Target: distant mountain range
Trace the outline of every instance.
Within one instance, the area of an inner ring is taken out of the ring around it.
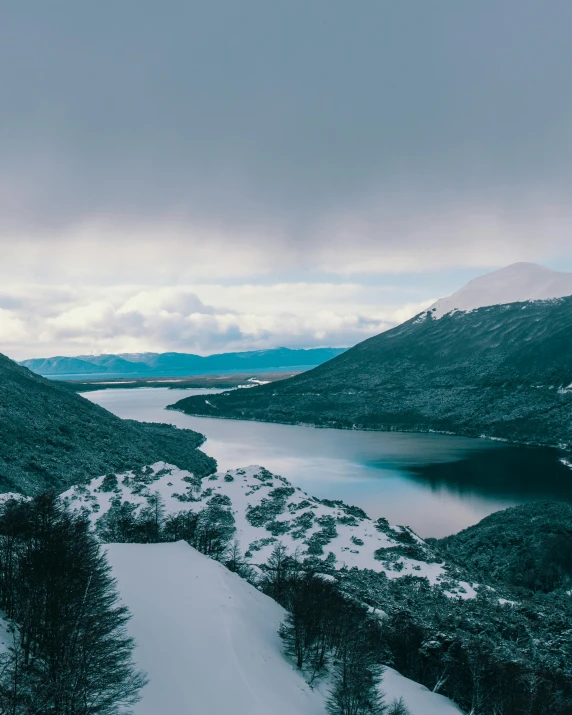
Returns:
[[[206,374],[277,371],[295,369],[306,369],[314,367],[343,353],[348,348],[328,348],[298,349],[279,348],[266,350],[215,354],[205,357],[193,354],[171,352],[167,353],[150,353],[91,355],[72,357],[59,356],[24,360],[20,364],[38,374],[63,379],[67,378],[128,377],[187,376]]]
[[[172,407],[190,414],[347,428],[414,431],[441,431],[472,436],[484,435],[520,442],[572,446],[572,275],[521,262],[474,280],[461,290],[399,326],[367,340],[317,368],[281,382],[213,396],[185,398]]]

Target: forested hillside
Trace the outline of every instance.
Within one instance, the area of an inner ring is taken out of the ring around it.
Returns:
[[[204,440],[203,436],[190,430],[179,430],[164,424],[151,424],[122,420],[89,401],[35,374],[0,354],[0,490],[32,494],[47,489],[61,490],[71,485],[107,472],[133,468],[162,459],[198,474],[211,473],[216,467],[216,462],[198,449]]]
[[[549,592],[559,589],[572,589],[572,505],[566,503],[546,502],[536,502],[511,508],[491,514],[478,523],[454,535],[438,540],[431,540],[446,558],[462,564],[473,571],[476,578],[534,591]]]
[[[189,414],[290,423],[303,423],[342,428],[418,431],[436,430],[471,436],[486,435],[518,442],[552,445],[572,444],[572,296],[559,299],[483,307],[469,312],[451,312],[436,320],[428,311],[397,327],[363,342],[336,358],[310,371],[278,383],[208,397],[194,396],[179,401],[172,407]]]

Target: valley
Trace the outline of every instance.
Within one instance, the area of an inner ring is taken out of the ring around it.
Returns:
[[[511,291],[525,300],[499,305],[494,288],[482,293],[479,281],[426,311],[308,371],[204,376],[47,380],[2,356],[0,468],[4,491],[0,511],[0,604],[4,610],[3,633],[22,633],[0,653],[0,704],[26,713],[39,692],[38,672],[44,674],[51,710],[72,709],[103,677],[104,691],[94,696],[132,704],[136,715],[178,715],[190,700],[182,672],[192,671],[193,706],[220,713],[239,701],[238,713],[346,714],[344,703],[354,703],[356,715],[440,715],[444,713],[567,715],[572,703],[572,680],[569,630],[572,619],[572,471],[570,467],[570,346],[572,297],[550,297],[563,283],[550,273],[516,265],[505,274]],[[68,685],[95,653],[114,665],[89,670],[78,691]],[[522,281],[531,275],[543,277],[535,294]],[[99,641],[90,634],[99,619],[106,629]],[[227,689],[216,688],[223,668]],[[26,655],[26,643],[34,642],[34,656]],[[168,647],[174,663],[160,655]],[[49,633],[65,634],[55,644]],[[65,609],[50,606],[64,599]]]
[[[572,2],[289,1],[275,2],[7,0],[1,3],[0,244],[0,715],[572,715],[572,89]]]

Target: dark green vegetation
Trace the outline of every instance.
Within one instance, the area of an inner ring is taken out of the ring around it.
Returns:
[[[377,622],[369,616],[367,608],[363,605],[345,598],[337,587],[310,573],[301,577],[288,577],[275,597],[290,611],[280,630],[286,653],[299,669],[306,671],[311,680],[328,672],[332,679],[332,686],[327,708],[330,715],[381,715],[387,712],[377,689],[380,678],[382,645],[381,631]],[[274,563],[279,566],[280,553],[278,548],[274,553]],[[275,590],[275,585],[271,579],[266,585],[266,590]]]
[[[433,690],[449,697],[473,715],[567,715],[572,711],[572,598],[562,591],[546,595],[532,595],[507,604],[499,598],[499,592],[482,587],[477,598],[464,600],[449,597],[444,588],[432,588],[425,578],[410,576],[394,579],[373,571],[352,569],[329,573],[325,582],[323,573],[303,572],[295,559],[279,554],[277,549],[261,588],[290,611],[281,630],[287,655],[313,680],[329,673],[335,683],[329,710],[336,715],[376,713],[384,710],[372,698],[372,684],[376,679],[376,668],[387,665]]]
[[[160,543],[184,540],[191,546],[207,556],[224,564],[227,568],[245,578],[251,578],[254,572],[244,559],[237,541],[233,540],[236,530],[231,501],[227,495],[216,494],[207,499],[202,508],[196,511],[186,510],[166,515],[163,501],[158,493],[147,496],[147,505],[138,511],[137,504],[121,498],[116,475],[110,474],[103,479],[101,490],[115,493],[110,509],[96,521],[95,532],[103,543]],[[123,478],[136,493],[160,478],[161,472],[154,474],[148,467]],[[201,485],[201,477],[185,477],[186,481]],[[186,495],[178,495],[181,501],[201,501]]]
[[[113,500],[111,509],[97,522],[96,532],[103,542],[112,543],[158,543],[185,540],[197,550],[213,559],[224,562],[229,558],[232,550],[231,540],[236,530],[229,496],[216,494],[207,501],[205,507],[198,512],[184,511],[165,517],[160,496],[149,497],[149,506],[136,513],[136,505],[118,497]],[[237,544],[232,555],[235,562],[240,559]]]
[[[203,436],[190,430],[179,430],[167,425],[122,420],[102,408],[46,379],[36,375],[0,354],[0,490],[34,494],[46,489],[62,490],[73,484],[81,483],[101,474],[135,468],[162,460],[199,474],[212,473],[216,467],[216,462],[198,449],[204,440]]]
[[[428,540],[438,547],[446,561],[457,563],[470,570],[477,579],[532,591],[549,592],[559,589],[572,589],[572,504],[545,502],[514,507],[490,515],[474,526],[468,528],[455,535],[438,540]]]
[[[513,595],[514,600],[507,602],[499,596],[510,596],[506,589],[493,591],[483,586],[477,598],[463,600],[449,597],[444,589],[431,588],[426,579],[410,576],[389,580],[383,574],[356,570],[340,574],[339,588],[348,597],[379,611],[384,663],[394,667],[401,673],[454,700],[464,711],[479,715],[568,715],[572,710],[572,598],[563,591],[547,594]]]
[[[10,500],[4,506],[0,514],[0,607],[15,627],[10,650],[0,656],[0,712],[12,715],[116,715],[124,711],[124,706],[137,701],[140,688],[145,684],[145,677],[135,670],[132,660],[133,642],[126,634],[126,624],[130,617],[126,608],[120,605],[109,567],[97,541],[90,532],[89,521],[64,509],[55,496],[43,495],[30,502]]]
[[[59,385],[74,392],[85,392],[106,389],[134,389],[144,387],[178,389],[189,389],[193,388],[204,389],[216,388],[221,389],[230,389],[243,385],[253,386],[255,379],[271,382],[286,379],[295,375],[296,371],[276,372],[253,375],[252,373],[225,375],[202,375],[177,379],[171,378],[135,378],[128,380],[124,378],[79,380],[58,380]]]
[[[197,375],[211,373],[279,370],[291,368],[305,368],[317,365],[343,352],[346,348],[328,348],[298,349],[278,348],[258,351],[216,354],[204,357],[198,355],[182,353],[150,353],[114,355],[82,356],[78,358],[58,357],[25,360],[21,364],[41,375],[94,375],[123,377],[132,376],[140,377]]]
[[[572,382],[572,297],[562,299],[486,307],[467,313],[451,313],[438,320],[423,315],[363,342],[327,363],[283,382],[209,397],[208,404],[202,396],[184,398],[173,407],[189,414],[290,423],[305,423],[328,427],[415,431],[437,430],[470,436],[488,435],[513,441],[547,445],[572,444],[572,388],[567,389]]]

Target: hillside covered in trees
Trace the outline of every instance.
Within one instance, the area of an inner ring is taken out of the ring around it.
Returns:
[[[475,578],[535,592],[549,593],[558,589],[572,589],[572,505],[558,502],[534,502],[493,513],[478,523],[454,535],[438,540],[430,539],[431,544],[438,547],[445,559],[461,564],[472,571]]]
[[[550,445],[572,444],[572,296],[558,299],[486,306],[467,312],[450,312],[436,320],[429,310],[396,327],[369,339],[314,369],[281,382],[212,396],[192,396],[178,401],[172,408],[194,415],[347,428],[414,431],[441,431],[470,436],[485,435],[517,442]]]
[[[48,489],[62,490],[71,485],[108,472],[134,468],[160,460],[164,460],[200,475],[212,472],[216,467],[216,462],[198,449],[204,441],[204,436],[190,430],[180,430],[165,424],[142,423],[120,419],[97,405],[29,371],[0,354],[0,490],[33,494]]]

